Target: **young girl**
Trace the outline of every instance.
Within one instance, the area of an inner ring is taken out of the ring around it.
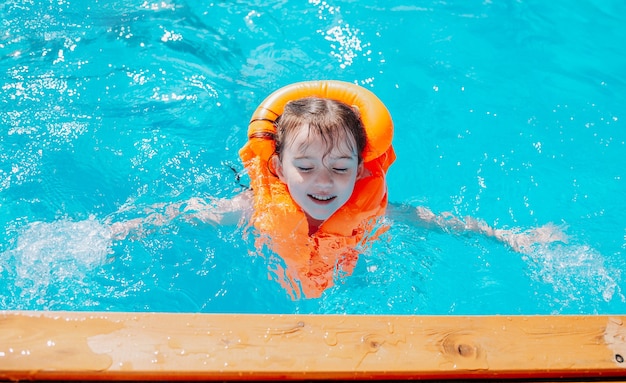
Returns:
[[[268,97],[255,112],[249,127],[249,140],[239,153],[251,178],[251,189],[229,200],[218,200],[211,203],[196,199],[169,206],[164,215],[156,214],[149,218],[152,223],[165,223],[180,214],[207,222],[222,224],[238,223],[245,219],[257,232],[257,248],[267,247],[281,257],[286,264],[284,286],[295,297],[317,297],[332,284],[337,274],[350,275],[361,251],[386,228],[383,218],[387,209],[386,171],[396,158],[391,143],[393,126],[389,112],[378,98],[367,90],[354,84],[332,81],[298,83],[281,89]],[[446,213],[438,216],[426,208],[392,208],[391,219],[402,219],[445,230],[474,232],[494,238],[507,244],[517,251],[525,251],[531,244],[566,240],[564,236],[551,225],[522,233],[493,229],[481,221],[468,217],[463,220]],[[131,229],[141,225],[141,220],[111,226],[120,239]]]
[[[378,115],[376,123],[364,126],[358,109],[368,110],[366,117],[371,116],[371,111],[384,108],[378,99],[368,91],[355,85],[332,82],[339,89],[353,89],[363,104],[352,106],[332,98],[307,97],[285,102],[283,112],[276,112],[283,102],[273,101],[257,110],[249,131],[249,141],[240,153],[251,179],[253,213],[250,222],[260,234],[257,244],[267,246],[285,261],[286,287],[297,294],[300,290],[306,297],[316,297],[333,284],[333,278],[339,273],[350,274],[354,268],[360,251],[370,237],[379,233],[377,223],[384,214],[387,203],[385,173],[395,158],[391,145],[392,125],[387,111]],[[265,111],[272,111],[277,117],[267,116]],[[332,88],[327,84],[326,93],[332,94]],[[311,83],[304,83],[297,86],[307,87]],[[294,96],[288,93],[285,100]]]

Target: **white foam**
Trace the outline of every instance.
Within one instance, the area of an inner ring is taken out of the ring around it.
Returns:
[[[19,289],[16,293],[24,299],[32,299],[41,300],[53,286],[55,292],[66,292],[77,288],[82,285],[89,271],[104,263],[112,251],[111,231],[109,226],[91,218],[83,221],[73,221],[64,219],[51,222],[33,222],[22,228],[18,234],[15,248],[11,249],[0,255],[3,258],[9,258],[12,270],[7,270],[14,279],[14,286]]]
[[[616,298],[624,302],[626,298],[619,287],[620,271],[607,265],[603,256],[596,250],[587,245],[562,245],[554,246],[545,245],[536,247],[527,257],[533,279],[552,285],[558,301],[565,306],[575,306],[586,301],[585,297],[601,296],[603,301],[609,302]]]

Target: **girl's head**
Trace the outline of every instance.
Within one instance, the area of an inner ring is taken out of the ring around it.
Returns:
[[[350,198],[357,179],[361,177],[364,169],[362,156],[366,143],[366,133],[357,111],[345,104],[335,100],[318,98],[303,98],[286,103],[283,114],[276,120],[276,154],[271,161],[279,179],[286,184],[291,196],[307,215],[310,224],[318,225],[327,219]]]
[[[286,104],[283,113],[276,121],[277,133],[275,139],[275,152],[281,158],[285,147],[290,144],[303,127],[307,129],[310,137],[320,138],[325,144],[327,154],[335,147],[348,153],[356,151],[360,164],[366,144],[366,133],[357,110],[339,101],[323,98],[309,97],[291,101]]]

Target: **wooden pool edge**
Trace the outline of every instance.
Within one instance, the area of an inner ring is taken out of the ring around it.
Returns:
[[[615,380],[626,376],[626,316],[365,316],[343,315],[256,315],[71,312],[0,311],[0,380],[279,380],[369,380],[420,379],[424,380],[473,379],[604,379]]]

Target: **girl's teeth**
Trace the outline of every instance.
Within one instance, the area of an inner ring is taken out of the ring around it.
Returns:
[[[316,195],[312,195],[310,196],[318,200],[325,201],[329,200],[333,198],[332,196],[324,196]]]

